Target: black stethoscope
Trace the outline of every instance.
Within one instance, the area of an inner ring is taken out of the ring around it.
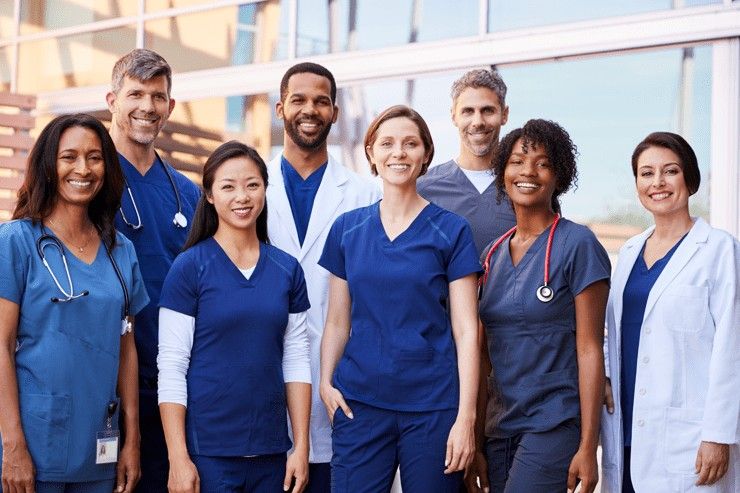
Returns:
[[[176,200],[178,209],[173,218],[173,223],[176,227],[181,228],[187,227],[188,223],[187,219],[182,212],[182,205],[180,195],[173,178],[169,170],[156,151],[155,155],[157,159],[161,164],[173,190]],[[125,181],[126,190],[133,206],[134,211],[136,215],[136,225],[128,220],[124,213],[122,205],[119,209],[122,220],[128,226],[135,230],[141,229],[143,226],[138,208],[133,196],[131,189],[127,181]]]
[[[75,294],[73,283],[64,250],[64,246],[58,238],[48,233],[42,223],[42,234],[36,241],[36,247],[38,254],[57,287],[64,297],[50,297],[51,303],[61,303],[68,302],[89,295],[89,290],[84,290]],[[130,299],[128,290],[122,274],[111,252],[103,240],[102,244],[119,281],[124,295],[124,314],[122,322],[122,334],[132,331],[132,325],[129,318],[130,314]],[[68,291],[64,289],[48,263],[45,253],[45,248],[52,246],[57,249],[61,257],[64,267],[68,283]]]
[[[544,303],[550,302],[554,296],[554,291],[549,285],[549,267],[551,252],[553,236],[558,223],[561,217],[560,214],[556,214],[555,218],[550,228],[547,242],[544,269],[544,280],[543,285],[539,286],[536,291],[536,295],[539,300]],[[493,254],[504,241],[512,235],[518,227],[514,226],[500,237],[493,245],[486,256],[484,264],[484,272],[479,281],[479,300],[482,295],[482,289],[487,280],[490,268],[490,260]]]

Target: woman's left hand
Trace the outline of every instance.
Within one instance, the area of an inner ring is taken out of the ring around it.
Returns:
[[[706,485],[711,485],[721,479],[727,471],[729,466],[729,445],[703,441],[698,450],[695,466],[695,471],[699,478],[696,483],[697,486]]]
[[[591,493],[594,491],[599,479],[598,472],[598,467],[596,455],[596,450],[587,450],[579,447],[571,462],[568,473],[567,487],[569,492],[574,491],[580,479],[581,493]]]
[[[140,478],[141,471],[140,468],[140,451],[138,446],[130,444],[125,444],[120,453],[117,465],[116,490],[117,493],[132,493]]]
[[[286,472],[284,480],[284,491],[289,491],[294,478],[295,481],[292,493],[302,493],[308,482],[308,455],[295,451],[288,456],[286,464]]]
[[[466,422],[458,418],[453,425],[450,431],[447,443],[444,474],[450,474],[457,471],[461,471],[469,466],[473,458],[475,452],[474,421]]]

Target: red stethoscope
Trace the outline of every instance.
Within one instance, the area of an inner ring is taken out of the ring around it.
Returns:
[[[554,291],[549,285],[549,267],[552,244],[554,233],[558,223],[561,218],[560,214],[556,214],[555,218],[550,228],[546,249],[544,269],[544,280],[543,285],[539,286],[536,291],[536,295],[539,300],[544,303],[550,302],[554,296]],[[479,300],[482,295],[482,289],[487,280],[490,267],[490,260],[493,254],[506,239],[513,235],[518,227],[514,226],[500,237],[493,245],[486,256],[484,264],[484,273],[479,280],[478,286],[479,288]]]

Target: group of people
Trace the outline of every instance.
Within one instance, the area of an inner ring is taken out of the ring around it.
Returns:
[[[283,152],[267,164],[253,148],[233,140],[218,147],[203,165],[202,192],[156,153],[153,143],[174,108],[170,65],[156,53],[139,48],[116,62],[107,101],[112,117],[110,132],[95,118],[81,114],[56,117],[41,132],[32,150],[12,221],[0,226],[0,425],[3,492],[95,493],[112,492],[388,492],[399,468],[403,492],[522,492],[593,491],[599,479],[597,448],[600,440],[602,492],[736,491],[740,475],[740,245],[735,238],[689,215],[688,198],[699,189],[700,175],[696,156],[682,136],[666,132],[652,133],[636,146],[631,163],[639,200],[656,224],[624,245],[613,273],[607,253],[589,229],[562,216],[559,197],[575,184],[577,150],[566,130],[553,121],[534,119],[498,139],[508,117],[505,83],[495,70],[472,70],[453,83],[451,117],[461,140],[457,158],[431,168],[435,148],[426,122],[414,109],[399,104],[383,111],[371,122],[364,139],[366,158],[382,189],[333,160],[326,140],[339,115],[335,77],[322,65],[300,62],[283,75],[276,112],[284,124]]]

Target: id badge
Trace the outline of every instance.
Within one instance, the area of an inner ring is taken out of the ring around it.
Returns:
[[[118,430],[107,430],[96,433],[96,464],[105,464],[117,462],[118,458],[119,444],[119,440],[120,434]]]

